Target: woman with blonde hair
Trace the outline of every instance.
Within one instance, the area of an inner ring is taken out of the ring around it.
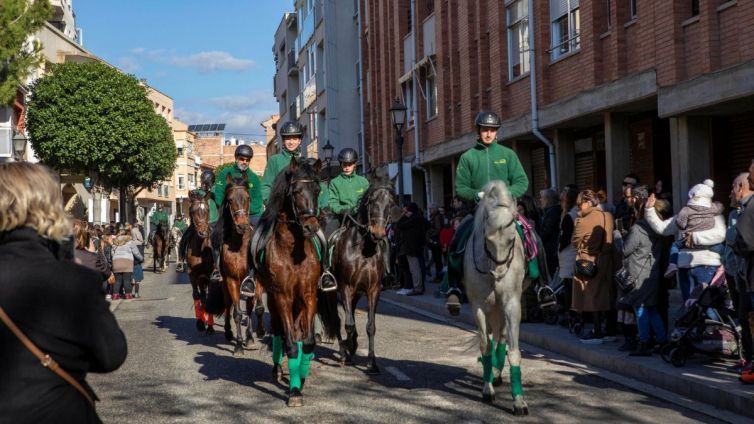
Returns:
[[[46,167],[28,163],[15,162],[0,164],[0,281],[0,306],[21,332],[71,376],[74,383],[70,383],[41,363],[6,325],[0,325],[0,407],[4,422],[61,422],[94,423],[100,422],[93,404],[94,393],[85,380],[87,372],[109,372],[118,368],[125,360],[127,351],[125,338],[102,296],[99,273],[62,258],[61,243],[70,238],[72,231],[71,221],[63,209],[62,195],[58,182]]]
[[[599,344],[603,343],[602,323],[605,313],[611,309],[612,269],[613,232],[614,227],[612,214],[601,210],[598,196],[593,190],[584,190],[577,195],[576,206],[579,210],[575,223],[572,239],[572,245],[576,250],[576,265],[574,269],[572,297],[572,309],[579,313],[592,312],[594,324],[593,330],[580,339],[584,344]]]

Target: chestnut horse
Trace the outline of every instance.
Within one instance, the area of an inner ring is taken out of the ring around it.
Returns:
[[[192,289],[197,331],[206,331],[208,335],[214,334],[214,316],[205,310],[208,286],[210,282],[209,277],[213,269],[212,252],[210,242],[211,228],[209,222],[209,191],[203,196],[190,192],[190,201],[189,214],[193,231],[185,231],[184,235],[190,234],[186,251],[186,261],[188,265],[188,271]]]
[[[314,320],[318,305],[318,282],[321,272],[320,258],[324,248],[313,241],[319,228],[317,202],[320,190],[319,175],[322,161],[310,159],[300,162],[292,158],[290,164],[276,178],[273,185],[268,206],[257,231],[272,231],[264,247],[264,265],[259,268],[258,277],[267,294],[267,305],[271,316],[273,359],[273,375],[279,383],[282,379],[283,347],[287,355],[290,377],[289,382],[288,407],[303,406],[302,388],[309,373],[310,364],[316,343],[314,327]],[[322,318],[326,336],[336,335],[338,321]]]
[[[372,177],[368,189],[359,202],[357,218],[347,218],[344,224],[345,228],[336,232],[337,242],[332,237],[330,243],[335,242],[331,257],[333,271],[339,284],[338,288],[345,315],[346,340],[342,339],[339,330],[337,336],[339,341],[341,361],[348,365],[353,364],[353,357],[357,349],[357,334],[354,315],[356,307],[361,296],[366,293],[368,301],[368,313],[367,332],[369,340],[369,364],[366,372],[372,374],[379,372],[374,353],[374,338],[376,329],[375,314],[381,291],[381,279],[388,272],[387,265],[388,246],[386,238],[386,228],[389,222],[390,210],[395,204],[392,185],[389,180]],[[320,315],[325,315],[324,309]]]
[[[257,295],[253,298],[246,299],[246,309],[249,319],[246,333],[247,339],[243,341],[240,284],[248,274],[247,262],[248,248],[252,232],[248,214],[250,201],[248,190],[248,180],[245,172],[242,178],[227,176],[225,195],[218,220],[213,231],[213,243],[221,243],[221,265],[220,269],[223,281],[222,288],[225,322],[224,329],[226,340],[231,342],[234,338],[230,323],[231,313],[236,326],[234,354],[243,354],[244,347],[254,341],[250,328],[252,324],[251,313],[258,297],[261,295],[261,290],[257,290]],[[258,325],[257,332],[263,334],[262,314],[258,313]],[[210,290],[210,298],[219,292],[215,290]],[[207,303],[216,304],[211,298]],[[263,308],[256,311],[263,313]]]
[[[157,274],[158,267],[158,263],[160,272],[164,272],[169,261],[170,237],[167,227],[163,228],[162,223],[157,226],[152,242],[153,254],[153,272]]]

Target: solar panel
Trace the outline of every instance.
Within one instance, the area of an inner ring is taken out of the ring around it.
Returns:
[[[217,131],[218,124],[211,124],[210,129],[210,131]]]
[[[222,123],[224,124],[219,124],[218,127],[218,131],[224,131],[226,124]]]
[[[188,130],[189,131],[194,132],[196,125],[189,125]]]

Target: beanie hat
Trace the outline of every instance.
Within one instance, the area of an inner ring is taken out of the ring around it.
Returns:
[[[689,199],[688,205],[693,205],[700,206],[711,207],[712,198],[714,197],[714,183],[711,179],[706,179],[702,184],[698,184],[692,187],[688,194],[690,201]]]
[[[407,210],[413,213],[418,213],[419,207],[418,209],[418,205],[414,202],[408,203]]]

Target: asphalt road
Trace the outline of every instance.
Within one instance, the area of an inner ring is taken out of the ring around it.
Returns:
[[[318,345],[312,371],[304,389],[305,407],[289,409],[285,403],[287,386],[275,383],[271,374],[271,354],[266,345],[259,342],[242,356],[232,356],[232,345],[225,341],[219,318],[214,337],[198,333],[195,328],[189,284],[181,281],[183,276],[171,272],[156,275],[147,271],[141,299],[118,303],[115,314],[128,339],[129,353],[126,363],[116,372],[104,375],[90,375],[89,380],[101,399],[97,410],[105,423],[216,423],[265,422],[338,423],[342,422],[385,423],[612,422],[652,423],[719,422],[715,418],[629,388],[600,376],[599,370],[574,364],[556,355],[534,350],[525,350],[522,367],[525,393],[531,415],[521,418],[512,416],[507,371],[493,405],[481,401],[481,366],[475,336],[472,332],[384,302],[380,305],[377,320],[376,350],[382,373],[377,376],[366,376],[366,314],[360,311],[356,319],[361,338],[356,367],[339,366],[334,344]]]

